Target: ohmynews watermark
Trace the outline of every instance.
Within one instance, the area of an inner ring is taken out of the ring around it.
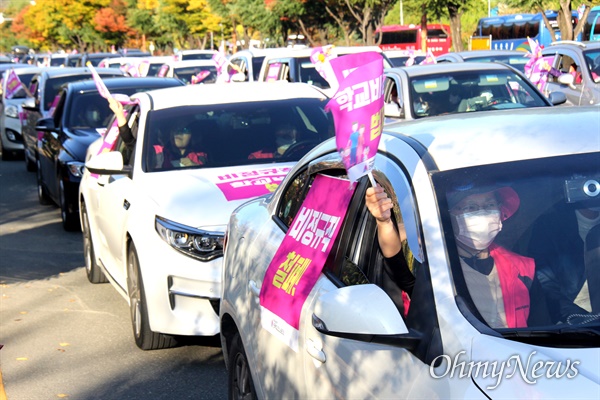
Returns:
[[[461,378],[467,377],[478,378],[476,377],[486,378],[490,377],[495,380],[495,385],[486,386],[488,390],[492,390],[498,387],[504,378],[509,379],[518,374],[525,383],[530,384],[535,384],[539,378],[558,379],[565,377],[569,379],[575,378],[579,372],[577,367],[581,362],[568,360],[564,361],[540,360],[534,362],[532,359],[537,352],[533,351],[527,358],[525,362],[522,360],[521,355],[513,355],[508,360],[502,361],[468,361],[461,359],[467,352],[463,350],[454,356],[454,358],[448,355],[441,355],[435,358],[430,367],[430,374],[433,378],[438,379],[446,377],[454,378],[455,376]],[[434,368],[439,359],[442,363],[440,367]]]

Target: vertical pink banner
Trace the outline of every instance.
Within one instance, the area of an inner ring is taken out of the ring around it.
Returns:
[[[425,59],[419,64],[421,65],[436,64],[437,62],[437,61],[434,55],[431,50],[432,49],[428,49],[426,55]]]
[[[334,45],[326,45],[324,46],[315,48],[312,52],[310,58],[311,61],[315,66],[316,71],[328,82],[330,86],[334,91],[338,89],[339,83],[337,82],[330,63],[331,59],[336,58],[336,56],[333,51]]]
[[[169,65],[167,64],[165,64],[161,66],[157,74],[158,77],[165,77],[169,69]]]
[[[300,209],[268,268],[261,287],[260,298],[262,326],[296,351],[301,310],[305,301],[318,279],[345,217],[355,186],[343,179],[322,175],[317,175]]]
[[[273,63],[268,65],[268,69],[266,79],[264,79],[268,82],[279,80],[278,79],[279,72],[281,68],[281,63]]]
[[[92,63],[88,61],[85,65],[90,69],[92,76],[92,77],[101,96],[108,99],[111,95],[109,91],[102,80],[100,76],[97,72]]]
[[[337,92],[325,108],[333,113],[336,135],[336,144],[351,181],[355,181],[367,174],[372,170],[383,126],[383,86],[384,82],[383,67],[383,59],[380,53],[374,52],[367,52],[342,56],[331,60],[332,67],[341,83]]]
[[[538,58],[532,66],[528,77],[533,84],[537,86],[540,91],[544,91],[548,79],[548,75],[552,72],[552,66],[554,65],[555,55],[551,56],[542,57]]]
[[[6,82],[6,90],[5,97],[10,100],[21,88],[24,88],[24,86],[20,80],[14,69],[11,68],[7,73]]]

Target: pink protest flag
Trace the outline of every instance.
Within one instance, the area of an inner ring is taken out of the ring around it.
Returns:
[[[536,63],[542,56],[541,52],[542,48],[537,41],[533,40],[529,37],[527,37],[530,49],[530,52],[526,53],[526,57],[530,58],[525,65],[524,70],[525,74],[529,79],[533,71],[533,67]]]
[[[544,91],[548,78],[549,74],[560,76],[560,72],[556,71],[553,67],[556,55],[543,57],[538,58],[531,68],[530,73],[528,77],[531,82],[535,85],[542,91]]]
[[[409,50],[404,53],[409,57],[405,63],[405,66],[410,66],[414,65],[416,56],[414,50]]]
[[[420,63],[420,65],[435,64],[437,63],[437,61],[431,50],[428,47],[425,59]]]
[[[107,99],[112,96],[102,80],[100,76],[90,61],[89,60],[86,64],[86,66],[90,69],[92,76],[92,77],[101,96]]]
[[[311,61],[315,66],[316,71],[333,87],[330,81],[335,79],[330,62],[330,60],[336,57],[333,51],[334,45],[326,45],[324,46],[315,48],[312,52],[310,58]],[[336,88],[338,83],[334,81],[333,84]]]
[[[10,100],[19,90],[24,89],[25,91],[25,87],[12,67],[7,73],[6,82],[6,90],[5,97]]]
[[[301,207],[266,271],[260,291],[261,326],[296,351],[298,347],[298,333],[300,317],[303,305],[318,279],[343,223],[354,189],[354,184],[350,184],[347,180],[324,175],[317,175]]]
[[[169,65],[167,64],[165,64],[161,66],[157,74],[158,77],[164,77],[166,76],[169,69]]]
[[[222,73],[222,70],[224,66],[228,64],[228,60],[227,59],[223,53],[219,51],[212,56],[212,59],[215,63],[217,67],[218,74]]]
[[[268,65],[268,69],[266,78],[265,79],[266,82],[270,82],[277,81],[279,76],[279,72],[281,68],[282,64],[280,63],[272,63]]]
[[[202,82],[205,78],[209,76],[211,72],[208,70],[202,70],[197,74],[192,76],[191,79],[191,84],[196,84]]]
[[[367,174],[373,183],[371,174],[380,139],[383,126],[383,87],[384,83],[383,66],[383,58],[381,54],[376,52],[367,52],[346,55],[331,60],[332,67],[337,76],[341,78],[339,89],[326,106],[326,110],[331,111],[334,119],[336,144],[349,177],[352,182]]]
[[[232,172],[217,177],[216,184],[228,201],[252,198],[273,192],[283,180],[289,171],[291,167],[275,167],[256,170],[239,172],[239,173]]]

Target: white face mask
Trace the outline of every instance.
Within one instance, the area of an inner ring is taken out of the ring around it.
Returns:
[[[457,215],[454,216],[459,231],[456,235],[456,239],[471,249],[482,250],[487,248],[493,241],[502,228],[502,224],[500,218],[500,212],[497,210],[490,211],[484,210]]]

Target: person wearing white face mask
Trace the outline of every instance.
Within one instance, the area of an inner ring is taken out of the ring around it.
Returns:
[[[493,243],[496,236],[502,229],[502,223],[516,212],[520,203],[517,193],[511,187],[465,185],[448,193],[448,201],[453,230],[461,265],[462,277],[454,279],[464,284],[481,319],[492,328],[518,328],[549,323],[549,319],[545,305],[545,299],[540,286],[535,277],[535,263],[533,259],[519,255]],[[391,220],[392,201],[379,185],[366,190],[366,205],[376,219],[379,244],[384,258],[388,260],[396,259],[401,250],[401,239]],[[414,284],[414,277],[412,282],[404,281],[410,285]]]

